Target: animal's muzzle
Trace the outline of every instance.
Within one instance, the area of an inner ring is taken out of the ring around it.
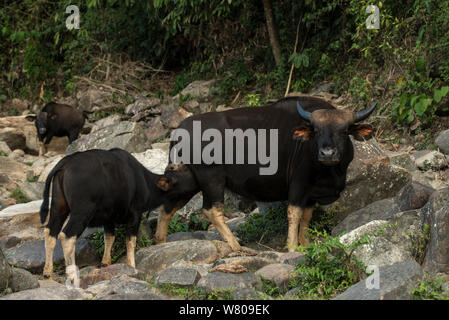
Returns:
[[[327,147],[325,148],[320,148],[318,157],[318,161],[323,164],[326,165],[333,165],[337,164],[340,160],[339,154],[336,148]]]
[[[46,128],[39,128],[39,134],[41,134],[42,135],[46,133]]]

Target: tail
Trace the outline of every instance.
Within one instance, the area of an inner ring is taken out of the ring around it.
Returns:
[[[84,110],[83,112],[82,110],[83,117],[86,119],[88,119],[88,115],[93,113],[95,112],[91,111]]]
[[[66,157],[62,159],[61,159],[51,171],[47,177],[44,189],[43,196],[43,202],[40,209],[40,218],[42,225],[46,221],[49,209],[49,198],[50,188],[53,178],[56,173],[67,161],[66,159],[70,157]]]

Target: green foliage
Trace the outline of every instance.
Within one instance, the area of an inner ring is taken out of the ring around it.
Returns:
[[[265,214],[257,213],[252,214],[246,222],[238,226],[235,230],[243,243],[247,243],[255,241],[263,243],[267,243],[267,241],[280,235],[285,235],[288,227],[286,207],[282,207],[275,209],[268,209]]]
[[[19,188],[15,188],[8,196],[14,199],[15,199],[17,204],[22,203],[26,203],[31,201]]]
[[[7,156],[9,155],[5,152],[0,152],[0,156],[8,157]]]
[[[260,276],[263,286],[263,292],[269,296],[272,297],[278,297],[282,295],[282,290],[272,281],[264,278]]]
[[[412,255],[416,261],[420,264],[424,262],[426,247],[427,249],[427,245],[430,240],[430,226],[427,224],[425,224],[422,232],[420,232],[416,235],[410,234],[407,235],[410,237],[412,243],[410,249]]]
[[[40,176],[41,175],[36,175],[38,176],[35,176],[31,178],[27,178],[27,182],[33,183],[31,182],[37,182]]]
[[[414,288],[412,292],[413,298],[416,300],[449,300],[449,296],[447,292],[444,292],[442,286],[445,282],[445,279],[442,277],[438,278],[430,279],[429,278],[425,279],[420,283],[418,287]]]
[[[178,285],[165,283],[163,284],[159,284],[157,287],[160,291],[166,295],[186,300],[232,300],[233,294],[233,290],[227,289],[217,289],[212,292],[208,293],[203,289],[195,287],[183,287]],[[152,286],[156,287],[153,280],[151,284]]]
[[[439,102],[446,96],[449,91],[449,86],[444,86],[439,89],[434,89],[432,95],[430,96],[424,93],[417,94],[413,93],[409,94],[406,92],[401,95],[399,99],[399,103],[393,108],[392,115],[394,120],[400,123],[407,122],[405,123],[411,124],[415,119],[419,119],[422,123],[426,124],[434,119],[434,114]],[[404,89],[405,92],[408,89]]]
[[[199,230],[207,230],[209,223],[203,220],[200,220],[198,216],[194,215],[193,214],[190,218],[190,222],[188,222],[182,221],[182,218],[177,214],[176,213],[170,221],[168,229],[168,234],[170,234],[180,232],[191,232]]]
[[[9,110],[8,109],[7,115],[10,116],[20,116],[21,114],[21,112],[15,107],[13,108]]]
[[[112,247],[111,254],[111,262],[114,263],[122,256],[126,253],[126,225],[116,226],[115,233],[115,239]],[[96,247],[98,255],[101,257],[103,256],[105,247],[104,244],[104,231],[100,229],[92,235],[91,239]],[[152,243],[151,239],[147,235],[137,237],[136,242],[137,248],[149,247]]]
[[[260,94],[248,94],[246,97],[247,101],[247,105],[250,106],[261,106],[262,104],[260,97]]]
[[[371,237],[375,236],[383,232],[384,227],[370,234],[366,234],[358,240],[348,245],[341,244],[339,237],[332,237],[325,231],[311,230],[311,235],[315,235],[315,239],[306,247],[298,246],[298,251],[305,253],[305,261],[298,264],[298,266],[295,270],[296,277],[291,280],[289,284],[290,289],[300,287],[294,295],[304,298],[314,298],[327,299],[342,292],[365,277],[365,266],[359,261],[353,257],[354,250],[363,245],[370,243]]]

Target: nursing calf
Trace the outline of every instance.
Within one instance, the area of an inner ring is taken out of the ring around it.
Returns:
[[[111,249],[115,238],[114,233],[116,225],[126,225],[126,232],[127,262],[130,266],[135,267],[134,253],[136,245],[136,238],[142,215],[145,211],[154,209],[167,202],[166,210],[171,210],[170,203],[177,202],[171,198],[178,196],[172,192],[165,191],[169,183],[167,179],[153,173],[148,170],[126,151],[119,149],[106,150],[92,150],[75,153],[64,158],[56,165],[47,177],[40,214],[41,221],[45,226],[45,237],[46,259],[44,270],[44,276],[52,277],[53,267],[53,253],[58,235],[60,236],[67,270],[72,270],[75,266],[75,244],[77,239],[87,227],[104,227],[104,234],[105,248],[102,264],[107,265],[111,264]],[[49,211],[50,184],[54,185],[52,191],[51,206]],[[171,184],[177,184],[172,178]],[[182,187],[173,189],[182,191]]]

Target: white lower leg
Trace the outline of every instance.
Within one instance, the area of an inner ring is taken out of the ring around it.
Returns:
[[[134,268],[135,268],[135,256],[136,240],[136,236],[131,236],[131,237],[127,239],[127,264]]]
[[[79,281],[79,279],[76,279],[77,273],[73,273],[72,270],[76,270],[75,257],[75,248],[76,240],[77,240],[76,236],[69,238],[63,233],[61,233],[60,236],[62,248],[63,250],[66,267],[66,271],[70,272],[71,274],[67,274],[69,278],[75,275],[75,279],[73,279],[72,278],[74,285],[76,281]]]
[[[111,252],[115,237],[113,234],[104,233],[104,241],[105,245],[104,254],[102,260],[102,265],[110,265],[111,263]]]

